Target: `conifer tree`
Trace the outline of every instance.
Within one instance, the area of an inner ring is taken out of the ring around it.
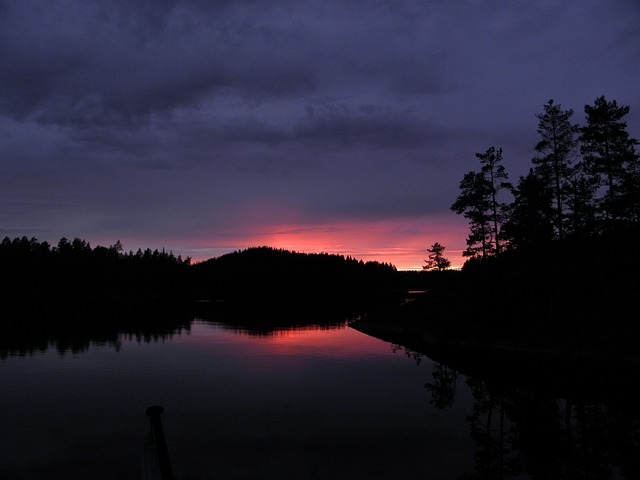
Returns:
[[[567,200],[567,204],[569,208],[569,221],[572,233],[577,238],[593,236],[597,233],[597,224],[598,208],[595,196],[598,187],[592,176],[586,175],[580,167],[571,181],[570,195]]]
[[[492,146],[483,153],[476,153],[476,157],[479,159],[482,166],[481,171],[487,182],[490,190],[490,212],[492,227],[492,235],[495,247],[495,253],[499,254],[502,250],[501,240],[505,238],[502,231],[502,227],[507,218],[507,204],[499,201],[498,196],[500,191],[504,189],[510,189],[511,185],[507,180],[508,177],[505,168],[502,164],[502,148],[496,149]]]
[[[428,257],[425,261],[426,263],[423,267],[424,270],[429,270],[444,271],[450,267],[451,263],[443,254],[446,247],[436,241],[427,251],[429,253]]]
[[[472,171],[465,174],[460,183],[460,188],[461,192],[454,203],[452,204],[451,209],[458,214],[462,214],[469,220],[470,232],[467,238],[467,248],[463,253],[464,256],[472,257],[480,257],[484,259],[492,253],[490,215],[490,186],[486,179],[481,173]]]
[[[553,200],[553,211],[551,221],[554,227],[557,238],[562,239],[564,235],[568,197],[571,193],[571,180],[574,176],[576,169],[573,163],[578,143],[577,138],[579,131],[579,125],[571,123],[573,109],[564,110],[551,99],[545,104],[543,113],[535,114],[538,121],[538,132],[541,138],[534,148],[538,154],[532,161],[536,168],[528,176],[537,175],[542,181],[540,187],[548,189]]]
[[[485,258],[490,255],[497,255],[502,251],[504,246],[501,242],[505,237],[502,228],[507,218],[508,205],[498,199],[501,190],[511,188],[511,184],[507,182],[507,173],[502,163],[502,149],[497,149],[492,146],[483,153],[476,153],[476,157],[480,160],[481,166],[480,172],[467,172],[460,183],[461,192],[450,208],[458,214],[463,214],[470,222],[470,233],[467,240],[467,248],[462,255]]]
[[[505,230],[511,246],[516,249],[539,246],[552,240],[554,236],[553,225],[550,220],[553,216],[552,205],[552,191],[543,179],[532,168],[527,175],[519,178],[517,186],[512,189],[514,200],[510,207],[509,218],[505,224]]]
[[[608,227],[620,220],[633,220],[637,215],[638,167],[638,154],[635,149],[639,141],[629,136],[624,118],[629,112],[629,106],[619,106],[615,100],[609,102],[602,96],[596,99],[593,106],[585,105],[586,123],[581,132],[581,151],[583,158],[583,166],[585,173],[593,179],[594,184],[604,189],[602,196],[598,199],[600,208]]]

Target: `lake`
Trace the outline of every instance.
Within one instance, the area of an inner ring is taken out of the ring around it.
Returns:
[[[425,356],[366,335],[346,324],[257,330],[197,319],[167,332],[155,334],[119,334],[107,339],[69,343],[51,341],[27,348],[5,349],[0,362],[0,477],[4,479],[139,479],[144,441],[150,426],[145,408],[159,403],[165,409],[162,420],[175,479],[374,479],[407,478],[449,479],[497,478],[639,478],[640,423],[635,399],[593,400],[575,397],[558,397],[544,391],[484,382],[482,378],[468,377]]]

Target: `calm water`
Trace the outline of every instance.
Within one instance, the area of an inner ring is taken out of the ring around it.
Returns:
[[[162,419],[176,479],[246,479],[535,478],[546,478],[550,471],[557,478],[637,478],[638,419],[622,407],[553,398],[536,392],[491,390],[479,380],[467,378],[426,358],[363,334],[347,326],[287,330],[260,334],[244,332],[219,324],[197,321],[176,334],[147,340],[120,335],[116,342],[92,343],[74,351],[51,347],[20,355],[10,354],[0,361],[0,478],[5,479],[132,479],[139,478],[143,443],[149,425],[144,409],[156,403],[165,407]]]

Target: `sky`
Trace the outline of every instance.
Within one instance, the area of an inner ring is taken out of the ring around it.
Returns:
[[[263,244],[303,252],[326,252],[391,263],[399,269],[420,269],[433,242],[446,245],[445,256],[460,267],[468,229],[466,220],[451,211],[463,173],[480,168],[474,153],[500,146],[511,181],[527,172],[537,139],[537,115],[549,99],[575,111],[573,120],[584,125],[584,106],[602,95],[632,109],[627,117],[629,134],[640,139],[640,2],[636,0],[445,1],[329,0],[0,0],[0,237],[30,236],[54,244],[62,237],[86,239],[93,247],[122,241],[125,250],[163,248],[196,261]]]

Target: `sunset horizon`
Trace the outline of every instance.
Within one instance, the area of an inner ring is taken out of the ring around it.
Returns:
[[[340,222],[317,224],[295,223],[291,222],[269,225],[260,225],[235,231],[212,232],[197,238],[171,238],[157,240],[150,237],[136,238],[126,235],[113,239],[63,235],[70,240],[75,237],[85,240],[92,246],[109,246],[121,241],[125,252],[149,249],[169,251],[184,258],[189,257],[194,264],[230,253],[256,247],[268,247],[302,253],[316,254],[323,253],[349,257],[366,262],[371,261],[391,264],[399,270],[414,271],[422,270],[428,253],[427,249],[436,241],[446,246],[445,255],[452,262],[451,269],[460,269],[466,259],[462,254],[468,227],[464,220],[452,213],[447,215],[426,216],[418,220],[410,218],[360,222]],[[46,240],[54,245],[59,239],[39,239]]]

